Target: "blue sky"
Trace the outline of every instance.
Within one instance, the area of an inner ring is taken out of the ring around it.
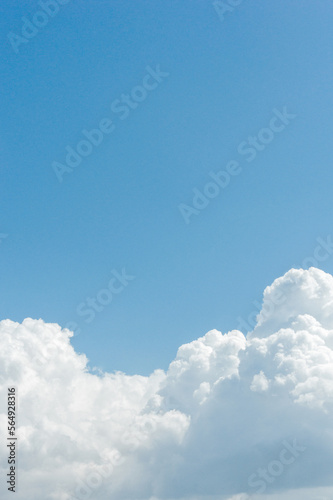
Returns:
[[[0,242],[1,317],[21,322],[26,316],[64,325],[76,321],[81,332],[72,339],[76,350],[87,354],[91,366],[146,375],[156,368],[166,368],[179,346],[215,328],[225,332],[237,327],[237,318],[249,316],[266,285],[295,265],[300,266],[304,258],[313,256],[318,237],[333,235],[331,154],[332,134],[332,4],[327,1],[244,1],[221,21],[211,1],[71,1],[61,6],[55,16],[15,53],[7,37],[9,32],[21,34],[23,16],[30,20],[40,8],[37,1],[17,1],[1,5],[2,68],[1,133],[0,233],[9,235]],[[52,167],[54,161],[64,163],[67,145],[75,148],[83,138],[82,129],[95,129],[105,117],[112,119],[115,128],[60,184]],[[180,203],[191,205],[194,187],[202,191],[210,179],[209,172],[223,170],[231,159],[237,161],[243,170],[187,225],[179,210]],[[107,286],[114,270],[124,269],[135,278],[89,323],[77,314],[77,306]],[[276,110],[285,108],[296,117],[250,162],[238,152],[239,144],[268,126]],[[168,74],[124,120],[110,109],[111,103],[141,84],[149,68],[157,68]],[[333,256],[317,265],[324,270],[333,273]]]

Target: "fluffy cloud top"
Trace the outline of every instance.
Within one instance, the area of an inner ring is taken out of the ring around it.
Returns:
[[[0,421],[2,432],[7,433],[6,388],[14,384],[18,392],[19,431],[17,500],[80,500],[84,499],[151,500],[242,500],[255,499],[328,500],[333,498],[333,331],[333,277],[315,268],[306,271],[293,269],[266,288],[257,325],[247,339],[236,329],[224,335],[215,330],[188,344],[181,346],[167,373],[157,370],[148,377],[128,376],[122,372],[94,374],[87,369],[87,357],[75,352],[70,342],[72,333],[55,324],[46,324],[41,320],[27,319],[21,324],[6,320],[0,322]],[[0,452],[2,478],[8,471],[8,449],[2,444]],[[1,498],[12,498],[3,480]]]

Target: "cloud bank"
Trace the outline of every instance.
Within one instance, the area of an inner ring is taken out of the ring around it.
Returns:
[[[246,339],[240,331],[234,330],[225,334],[212,330],[202,337],[180,347],[167,372],[158,369],[148,377],[127,375],[123,373],[93,373],[88,371],[86,356],[75,352],[70,342],[72,333],[55,324],[47,324],[40,320],[25,319],[21,325],[6,319],[0,322],[0,421],[3,437],[7,431],[7,387],[15,385],[18,392],[18,463],[17,500],[80,500],[84,499],[149,500],[330,500],[333,496],[333,277],[315,268],[307,270],[291,270],[264,290],[263,305],[255,328]],[[8,472],[7,448],[3,444],[0,448],[1,478]],[[12,498],[1,480],[1,498]]]

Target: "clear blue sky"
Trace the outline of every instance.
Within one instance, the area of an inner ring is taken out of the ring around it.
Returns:
[[[81,332],[72,339],[76,349],[88,355],[91,366],[148,375],[154,368],[166,368],[180,345],[199,337],[214,327],[225,332],[237,327],[237,316],[247,316],[267,285],[314,252],[317,237],[333,235],[332,206],[332,89],[333,5],[327,0],[244,1],[221,21],[211,1],[73,0],[64,5],[30,41],[20,44],[16,54],[7,36],[10,31],[20,36],[24,17],[30,20],[40,8],[35,0],[1,3],[1,134],[0,233],[9,235],[0,243],[1,317],[19,321],[28,316],[63,325],[76,320]],[[97,128],[103,118],[113,119],[114,129],[60,184],[51,163],[64,163],[68,144],[74,148],[84,137],[81,130]],[[233,159],[243,168],[208,206],[186,224],[178,208],[181,203],[192,205],[194,187],[201,191],[210,180],[209,172],[222,170]],[[124,269],[135,278],[89,323],[77,314],[77,306],[107,286],[113,271]],[[269,125],[274,109],[284,110],[297,116],[250,162],[238,150],[239,144]],[[110,109],[111,104],[143,81],[148,67],[155,68],[170,74],[124,119]],[[318,266],[333,273],[333,255]]]

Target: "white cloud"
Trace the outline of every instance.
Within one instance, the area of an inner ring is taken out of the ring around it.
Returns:
[[[250,389],[255,392],[263,392],[268,390],[270,383],[270,382],[266,377],[263,371],[260,371],[260,373],[255,375],[254,376],[251,384]]]
[[[57,325],[29,319],[20,324],[7,320],[0,322],[0,421],[2,429],[6,429],[6,390],[11,385],[17,386],[19,405],[19,451],[17,500],[71,500],[75,499],[124,500],[265,500],[327,500],[333,497],[333,481],[331,467],[333,460],[333,277],[317,269],[292,270],[265,289],[262,311],[259,315],[257,326],[246,340],[241,332],[234,330],[224,335],[214,330],[188,344],[181,346],[167,373],[157,370],[148,377],[130,376],[120,372],[96,374],[87,371],[87,358],[75,352],[70,343],[71,333]],[[7,473],[7,449],[1,445],[0,454],[2,473]],[[13,494],[4,488],[1,497],[7,499]]]

